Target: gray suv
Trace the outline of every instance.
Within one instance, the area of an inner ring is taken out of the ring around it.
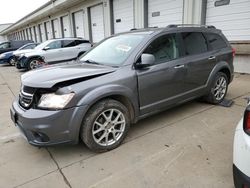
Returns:
[[[221,31],[211,26],[202,26],[198,27],[178,25],[171,25],[165,28],[153,28],[136,30],[111,36],[98,44],[92,49],[81,57],[80,62],[38,69],[22,75],[22,84],[19,96],[13,103],[11,110],[11,117],[15,124],[24,134],[30,144],[38,146],[47,146],[57,144],[71,143],[76,144],[80,139],[92,150],[99,152],[110,150],[119,146],[126,136],[130,126],[139,120],[158,112],[197,98],[203,98],[213,104],[218,104],[223,100],[227,92],[228,84],[233,80],[233,57],[235,52]]]

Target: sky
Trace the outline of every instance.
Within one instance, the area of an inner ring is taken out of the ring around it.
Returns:
[[[50,0],[0,0],[1,4],[0,9],[0,24],[9,23],[13,23],[17,21],[41,6]]]

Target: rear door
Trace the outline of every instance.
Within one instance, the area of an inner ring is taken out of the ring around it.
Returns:
[[[206,85],[209,75],[213,68],[216,62],[216,57],[209,51],[207,42],[205,37],[203,33],[199,32],[183,32],[181,34],[185,51],[184,55],[187,62],[187,79],[185,83],[185,86],[186,90],[190,92],[200,90],[198,89],[203,89]]]
[[[140,109],[142,114],[148,113],[160,109],[177,102],[185,91],[185,81],[187,78],[187,71],[185,58],[181,58],[179,34],[167,34],[157,38],[150,43],[143,53],[152,54],[155,58],[155,64],[147,68],[137,70],[139,93],[139,97],[141,109]]]
[[[75,40],[63,40],[62,43],[62,48],[61,57],[65,60],[70,60],[76,58],[79,52],[80,47],[79,50],[76,46],[76,44]]]

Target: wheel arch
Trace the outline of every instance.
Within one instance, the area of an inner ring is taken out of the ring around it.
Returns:
[[[213,83],[213,80],[215,76],[218,72],[222,72],[225,73],[228,78],[229,83],[232,79],[232,73],[230,67],[228,63],[224,61],[222,61],[217,64],[216,65],[211,72],[207,81],[207,86],[208,90],[210,88],[212,83]]]

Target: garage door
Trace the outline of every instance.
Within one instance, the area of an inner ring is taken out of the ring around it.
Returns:
[[[114,33],[125,32],[123,31],[128,31],[133,28],[134,28],[134,5],[133,0],[113,0],[113,7],[114,25]]]
[[[51,25],[49,21],[47,22],[45,22],[46,29],[47,35],[47,39],[52,39],[53,38],[52,33]]]
[[[238,0],[222,1],[208,0],[207,4],[206,23],[208,25],[213,25],[218,28],[221,29],[228,39],[232,41],[243,40],[250,40],[250,1],[248,0]]]
[[[31,37],[30,32],[28,27],[26,30],[27,39],[30,40],[31,40]]]
[[[84,38],[85,34],[84,33],[84,18],[83,11],[80,11],[73,13],[74,21],[74,27],[75,35],[76,37],[80,37]]]
[[[70,25],[69,16],[66,16],[62,17],[62,26],[63,32],[62,30],[63,36],[64,37],[70,37],[71,36],[70,31]]]
[[[35,27],[36,31],[36,34],[37,42],[41,42],[40,35],[39,26],[37,26]]]
[[[53,28],[53,32],[54,34],[53,33],[54,38],[59,38],[60,37],[59,32],[59,23],[58,19],[54,19],[53,21],[52,19]]]
[[[42,39],[41,43],[42,42],[46,41],[46,34],[44,24],[39,24],[41,36],[41,41]]]
[[[161,27],[165,27],[170,24],[179,24],[183,23],[183,0],[148,0],[148,26],[151,27],[156,27],[154,26]]]
[[[91,26],[92,36],[92,40],[94,43],[98,42],[104,38],[104,25],[103,10],[103,6],[102,4],[90,8],[90,12]]]
[[[29,28],[32,40],[35,41],[35,37],[33,27],[31,27]]]

